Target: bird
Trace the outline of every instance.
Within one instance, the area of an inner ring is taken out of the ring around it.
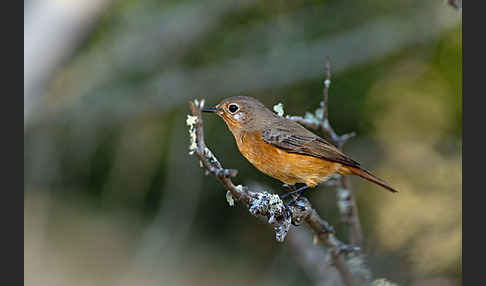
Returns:
[[[374,183],[394,193],[398,191],[387,183],[362,167],[360,163],[356,161],[329,142],[294,121],[279,115],[271,111],[255,98],[247,96],[234,96],[222,100],[216,107],[202,108],[203,112],[215,113],[222,118],[233,135],[240,153],[254,166],[260,171],[282,182],[287,186],[295,187],[299,183],[304,183],[303,187],[296,190],[291,188],[292,192],[302,191],[306,189],[315,187],[320,183],[327,181],[333,174],[338,173],[342,175],[356,175]]]

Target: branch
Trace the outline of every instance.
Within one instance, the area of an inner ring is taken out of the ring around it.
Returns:
[[[331,75],[330,62],[328,57],[325,58],[325,71],[326,77],[324,81],[323,93],[323,101],[321,101],[320,106],[313,114],[309,113],[306,113],[305,117],[287,115],[286,117],[299,123],[311,129],[319,130],[328,136],[330,141],[342,151],[343,146],[348,140],[356,135],[355,132],[339,135],[333,129],[328,119],[328,95],[331,82]],[[350,243],[361,248],[363,247],[363,239],[358,212],[357,206],[352,192],[349,188],[349,182],[347,177],[343,176],[337,175],[337,183],[329,182],[328,185],[333,184],[337,187],[337,202],[341,215],[341,220],[349,226],[350,230]]]
[[[199,159],[203,168],[205,168],[206,172],[213,175],[221,182],[227,191],[227,197],[228,203],[232,206],[235,200],[243,203],[249,210],[252,215],[265,217],[270,225],[272,225],[276,234],[276,241],[283,242],[291,224],[298,225],[304,222],[314,233],[316,243],[321,243],[330,253],[332,264],[338,271],[345,285],[358,285],[358,279],[353,275],[349,265],[345,258],[345,254],[349,253],[358,252],[359,248],[346,245],[337,239],[333,227],[328,222],[322,219],[313,208],[307,198],[302,197],[287,208],[278,195],[265,192],[251,192],[247,187],[240,185],[236,186],[231,179],[237,175],[237,170],[225,169],[204,142],[203,123],[201,113],[201,109],[204,105],[204,100],[195,100],[190,102],[190,106],[192,114],[187,116],[187,122],[191,139],[189,150],[189,154],[195,154]]]
[[[325,184],[337,187],[337,202],[341,215],[341,220],[349,226],[349,230],[350,236],[349,240],[352,245],[358,246],[359,251],[354,251],[353,254],[358,254],[347,261],[348,265],[351,270],[353,276],[360,279],[357,283],[365,285],[369,284],[371,273],[365,263],[364,258],[361,252],[363,240],[357,205],[351,189],[349,187],[348,177],[340,175],[335,175],[333,180],[328,180]],[[325,72],[326,76],[322,93],[323,99],[320,104],[320,108],[316,109],[314,114],[307,112],[305,117],[287,115],[286,118],[293,120],[311,129],[319,130],[328,136],[330,142],[342,150],[344,144],[357,134],[355,132],[339,135],[333,129],[328,119],[328,97],[331,80],[330,62],[328,57],[325,58]],[[372,285],[392,285],[392,283],[382,279],[374,280]],[[284,112],[282,104],[279,104],[273,107],[282,117]],[[346,277],[346,274],[341,273],[341,277]],[[334,259],[341,259],[341,257],[334,257]]]

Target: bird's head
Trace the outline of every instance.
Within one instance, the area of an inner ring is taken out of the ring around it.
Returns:
[[[254,98],[246,96],[233,96],[235,97],[230,97],[223,100],[214,107],[208,108],[203,108],[202,111],[215,113],[219,115],[226,123],[231,132],[235,134],[242,130],[249,131],[257,128],[266,121],[273,118],[277,115],[265,107],[261,102]]]

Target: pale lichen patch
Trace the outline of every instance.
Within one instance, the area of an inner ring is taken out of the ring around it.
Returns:
[[[316,108],[315,115],[319,120],[322,120],[324,116],[324,109],[322,108],[318,108],[317,110]]]
[[[280,116],[283,116],[284,114],[284,110],[283,105],[281,102],[279,103],[278,104],[273,106],[273,110]]]
[[[226,199],[229,205],[230,206],[234,206],[234,198],[231,193],[230,191],[227,191],[226,195]]]
[[[350,191],[346,189],[342,188],[338,188],[337,191],[337,199],[338,197],[337,204],[340,211],[341,215],[349,215],[350,209],[352,206],[352,202],[350,201],[351,195]]]
[[[283,242],[289,230],[291,223],[291,217],[288,212],[283,202],[278,195],[265,192],[261,193],[250,193],[249,210],[252,215],[256,216],[260,215],[268,218],[268,223],[272,224],[273,227],[276,234],[276,241]]]
[[[197,140],[195,124],[196,124],[198,119],[197,118],[196,116],[188,115],[187,116],[186,123],[189,127],[190,142],[189,149],[189,153],[190,155],[194,154],[194,153],[197,148],[197,144],[196,140]]]
[[[325,88],[329,88],[331,83],[331,80],[330,79],[326,79],[324,82],[324,85],[327,87]]]
[[[186,124],[191,128],[189,129],[193,129],[194,128],[194,124],[197,123],[197,118],[196,116],[188,115],[187,114]]]

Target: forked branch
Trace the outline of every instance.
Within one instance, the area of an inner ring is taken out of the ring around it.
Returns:
[[[320,108],[316,109],[314,113],[315,114],[307,113],[304,117],[287,115],[286,117],[299,123],[311,129],[318,130],[327,135],[329,141],[342,150],[343,146],[348,140],[356,135],[355,132],[339,135],[333,129],[328,119],[328,96],[331,83],[331,72],[329,59],[326,56],[325,63],[325,71],[326,77],[323,83],[323,99],[320,104]],[[353,245],[363,248],[363,239],[357,207],[353,193],[349,186],[348,177],[337,175],[337,183],[331,181],[327,184],[334,184],[337,188],[337,202],[341,215],[341,220],[349,226],[350,232],[349,242]]]
[[[195,100],[190,102],[190,106],[192,114],[187,116],[187,122],[191,139],[189,150],[189,154],[195,154],[199,159],[203,168],[209,173],[215,176],[223,185],[227,191],[227,197],[229,205],[233,205],[235,200],[244,204],[252,215],[265,217],[275,230],[277,241],[283,242],[292,223],[297,226],[303,222],[314,232],[316,238],[316,242],[320,243],[327,249],[331,256],[333,264],[339,272],[345,285],[360,285],[357,278],[351,272],[345,256],[347,253],[360,251],[358,247],[350,246],[344,244],[335,237],[335,232],[331,225],[319,216],[306,197],[302,197],[287,208],[278,195],[267,192],[256,192],[250,191],[247,187],[240,185],[236,185],[231,181],[237,174],[237,170],[225,169],[204,142],[203,122],[201,114],[201,110],[204,105],[204,100]]]

